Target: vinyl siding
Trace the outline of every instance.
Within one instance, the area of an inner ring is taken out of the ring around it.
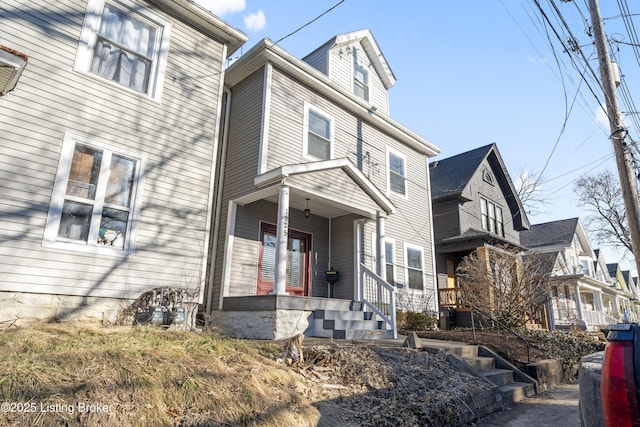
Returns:
[[[277,205],[266,201],[259,201],[243,207],[238,207],[234,241],[233,256],[229,286],[229,296],[244,296],[256,294],[260,245],[260,222],[263,221],[275,225],[277,221]],[[327,297],[327,289],[324,274],[329,265],[328,254],[329,247],[328,238],[328,219],[312,215],[307,219],[301,211],[292,209],[290,213],[290,229],[300,231],[311,235],[311,281],[310,288],[311,296],[322,297]]]
[[[306,162],[302,155],[303,107],[305,100],[331,115],[335,120],[335,158],[348,158],[361,170],[382,193],[387,194],[387,170],[386,147],[390,147],[406,156],[407,182],[408,198],[398,197],[392,194],[388,196],[397,208],[397,213],[389,217],[386,221],[387,236],[396,239],[396,261],[404,260],[403,245],[406,242],[420,246],[424,249],[425,270],[425,287],[431,287],[434,283],[432,260],[433,254],[433,242],[431,236],[431,212],[430,191],[428,187],[427,160],[425,156],[416,152],[331,102],[300,84],[293,78],[274,68],[272,88],[270,142],[268,156],[268,169],[273,169],[283,164]],[[398,268],[398,281],[402,283],[404,271]],[[324,185],[326,181],[317,180]]]
[[[307,63],[321,72],[326,75],[329,75],[329,52],[325,49],[319,49],[302,59]]]
[[[458,200],[451,200],[447,201],[441,202],[433,205],[434,221],[434,237],[436,242],[449,237],[458,236],[460,233],[459,209],[461,209]]]
[[[354,257],[355,253],[354,246],[354,222],[358,217],[351,215],[346,215],[337,218],[333,218],[331,222],[332,247],[331,260],[331,265],[339,274],[339,281],[334,285],[333,292],[333,297],[343,299],[354,299],[354,286],[356,279],[354,273],[355,261]]]
[[[229,201],[252,192],[256,189],[253,181],[258,169],[259,155],[261,136],[261,125],[263,105],[264,69],[262,68],[231,89],[231,104],[229,116],[229,129],[226,158],[224,164],[224,183],[222,207],[219,220],[220,230],[217,247],[213,280],[213,307],[218,307],[222,282],[223,267],[225,260],[225,232],[228,221],[228,211]],[[255,281],[252,289],[255,294]]]
[[[388,114],[389,110],[388,103],[388,94],[380,77],[373,67],[362,46],[359,42],[355,42],[348,45],[352,50],[357,49],[359,62],[369,71],[369,103],[377,108],[381,113]],[[345,54],[347,45],[339,47],[335,47],[330,50],[330,68],[329,75],[332,80],[351,93],[354,93],[353,80],[353,65],[354,59],[352,54]],[[343,55],[339,54],[341,48]]]
[[[482,230],[481,215],[480,198],[484,198],[493,203],[502,209],[505,234],[505,240],[519,244],[519,234],[514,228],[511,212],[503,191],[497,181],[492,185],[483,180],[482,176],[483,170],[489,170],[495,178],[498,174],[492,168],[489,162],[485,160],[478,169],[470,181],[464,195],[472,200],[464,204],[460,211],[461,223],[461,234],[471,229]]]
[[[229,130],[226,162],[225,166],[224,197],[225,202],[255,191],[254,178],[258,171],[259,154],[261,139],[261,129],[262,111],[264,103],[263,99],[264,77],[263,69],[262,68],[231,89],[231,108],[229,119]]]
[[[0,205],[0,290],[102,297],[135,298],[148,289],[161,286],[182,287],[194,290],[200,285],[207,214],[211,204],[209,193],[215,145],[214,137],[223,52],[221,45],[185,24],[162,13],[146,2],[141,3],[172,22],[169,52],[162,99],[159,103],[96,77],[72,71],[86,7],[86,1],[72,0],[35,2],[17,0],[0,5],[0,38],[3,44],[29,55],[29,61],[15,91],[0,99],[0,166],[2,199]],[[43,247],[42,238],[65,132],[87,136],[114,149],[146,157],[145,181],[134,256],[121,257]]]

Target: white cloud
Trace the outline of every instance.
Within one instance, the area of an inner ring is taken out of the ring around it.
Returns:
[[[245,0],[195,0],[195,2],[216,15],[220,17],[227,13],[231,13],[243,11],[246,7]]]
[[[249,31],[258,31],[263,29],[266,25],[266,19],[264,14],[262,10],[260,10],[256,13],[244,16],[244,21],[245,25]]]

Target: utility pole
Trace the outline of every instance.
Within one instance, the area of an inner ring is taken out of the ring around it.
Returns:
[[[638,206],[638,195],[633,175],[630,150],[626,142],[627,132],[624,127],[618,103],[615,83],[613,79],[610,59],[598,3],[598,0],[589,0],[589,6],[597,53],[599,60],[599,66],[604,93],[611,134],[623,197],[637,271],[640,275],[640,210]]]

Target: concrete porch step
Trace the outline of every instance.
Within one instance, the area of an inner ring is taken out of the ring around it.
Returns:
[[[359,329],[366,330],[378,330],[384,328],[384,322],[375,320],[347,320],[343,319],[327,320],[322,319],[322,326],[324,329],[341,330]],[[317,319],[313,321],[317,323]]]
[[[383,321],[374,313],[365,311],[361,311],[362,307],[361,303],[353,302],[350,305],[350,310],[330,309],[320,309],[314,310],[312,318],[310,321],[311,330],[308,334],[309,336],[339,339],[370,339],[393,338],[393,331],[388,330],[388,325]]]
[[[370,312],[347,310],[329,310],[322,309],[313,311],[313,319],[340,320],[368,320],[372,319],[374,313]]]

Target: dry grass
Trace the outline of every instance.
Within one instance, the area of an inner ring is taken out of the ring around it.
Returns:
[[[80,425],[87,426],[110,425],[128,426],[213,425],[308,425],[318,420],[319,414],[299,391],[304,387],[290,369],[266,356],[280,352],[280,348],[274,345],[222,338],[215,335],[164,331],[151,328],[75,328],[68,326],[49,325],[0,332],[0,401],[16,403],[16,408],[33,412],[0,414],[0,425]],[[101,405],[105,412],[81,412],[83,403]]]
[[[60,324],[34,326],[0,331],[0,402],[14,403],[12,408],[23,412],[4,412],[0,415],[0,425],[71,426],[210,426],[241,425],[257,426],[410,425],[460,425],[458,406],[489,387],[485,382],[453,368],[443,357],[408,349],[378,347],[345,343],[304,347],[304,363],[291,366],[275,360],[283,355],[283,344],[225,338],[214,334],[165,331],[153,328],[112,328],[82,327]],[[89,411],[87,405],[99,405],[100,411]]]

